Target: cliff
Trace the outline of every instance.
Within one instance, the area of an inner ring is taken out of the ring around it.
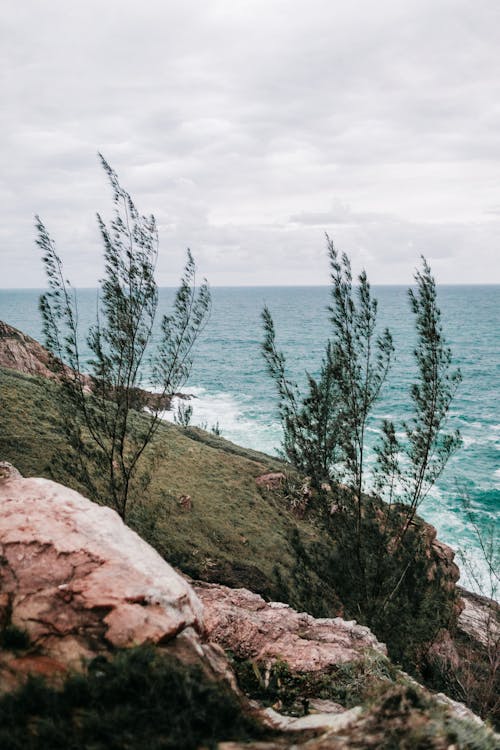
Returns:
[[[312,617],[332,620],[344,614],[348,619],[359,616],[339,595],[332,547],[319,517],[295,512],[288,493],[301,483],[290,472],[290,467],[266,455],[247,450],[197,428],[182,429],[167,423],[161,425],[157,439],[158,456],[147,495],[134,497],[128,523],[169,562],[196,579],[236,589],[247,589],[259,596],[251,606],[258,610],[265,599],[285,602],[295,610],[308,612]],[[468,597],[456,588],[458,573],[451,549],[437,540],[435,530],[420,519],[415,527],[423,543],[421,566],[431,598],[415,598],[407,615],[408,626],[419,638],[417,658],[407,666],[438,690],[446,689],[453,697],[467,700],[478,711],[484,711],[484,702],[476,700],[477,688],[492,678],[487,666],[492,657],[477,634],[466,633],[468,604],[459,601]],[[0,366],[0,457],[16,464],[24,475],[49,477],[82,492],[86,490],[75,482],[72,472],[72,458],[62,438],[56,404],[57,391],[49,378],[29,376]],[[38,363],[43,362],[43,347],[17,332],[8,331],[9,349],[21,363],[28,361],[25,346]],[[448,618],[438,620],[432,597],[437,593],[447,606]],[[392,648],[399,631],[376,633]],[[251,634],[267,628],[258,620],[253,631],[252,617],[244,615]],[[243,601],[239,612],[229,610],[230,623],[244,617]],[[202,583],[195,584],[200,598],[205,596]],[[247,658],[258,661],[260,651],[254,651]],[[297,626],[299,634],[307,626],[301,620]],[[402,623],[403,612],[396,609],[395,616]],[[463,607],[456,629],[452,624]]]
[[[92,747],[136,747],[143,743],[159,748],[194,748],[203,743],[221,740],[219,748],[246,747],[253,735],[260,748],[296,747],[305,748],[398,747],[449,747],[494,747],[495,737],[464,707],[431,695],[387,661],[384,648],[367,628],[338,618],[318,620],[281,604],[267,603],[251,592],[186,581],[110,509],[96,505],[72,490],[42,478],[23,479],[9,464],[3,463],[0,480],[0,692],[15,691],[0,701],[2,747],[11,748],[14,741],[42,748],[56,741],[83,747],[92,739]],[[86,697],[106,675],[116,678],[111,697],[93,707],[91,721]],[[167,694],[157,689],[143,700],[143,690],[151,675],[169,674]],[[50,680],[46,687],[37,682],[38,702],[28,702],[32,673]],[[182,713],[165,725],[163,717],[182,698]],[[217,713],[231,705],[226,723],[213,723]],[[186,696],[186,680],[193,679],[193,664],[198,665],[196,690],[192,684]],[[212,712],[200,721],[209,694]],[[54,716],[52,708],[63,700],[64,709]],[[118,725],[112,717],[128,705]],[[141,643],[156,651],[136,652]],[[84,675],[77,680],[70,673],[76,669]],[[116,668],[117,649],[124,654]],[[134,704],[143,706],[134,717]]]

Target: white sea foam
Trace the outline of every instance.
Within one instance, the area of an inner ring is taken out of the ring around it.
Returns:
[[[251,396],[221,391],[211,392],[202,387],[189,386],[183,389],[184,394],[193,396],[188,402],[193,410],[191,424],[211,430],[217,423],[223,437],[240,445],[275,455],[279,449],[282,436],[281,427],[278,420],[266,418],[265,414],[258,411],[258,406]],[[480,545],[462,510],[458,506],[455,492],[449,493],[443,492],[438,486],[433,486],[429,492],[419,511],[425,519],[436,527],[439,539],[450,545],[455,551],[463,550],[467,553],[475,572],[473,576],[457,555],[457,562],[461,570],[461,584],[470,589],[478,590],[477,580],[480,581],[480,592],[487,595],[491,593],[488,574],[488,567],[481,552]],[[171,410],[164,414],[164,418],[173,421],[180,402],[187,403],[183,400],[174,398]],[[480,504],[471,499],[472,510],[478,512],[486,523],[490,516]],[[372,472],[376,456],[370,449],[366,458],[366,466],[368,473]],[[466,447],[478,442],[473,436],[466,435]],[[494,472],[496,477],[500,478],[500,468]],[[369,432],[376,433],[378,429],[370,428]]]
[[[202,387],[185,387],[182,392],[193,397],[188,402],[193,409],[191,424],[207,430],[212,430],[217,426],[223,437],[240,445],[272,454],[276,454],[281,440],[281,428],[279,422],[253,418],[248,414],[251,409],[251,401],[249,397],[239,396],[226,392],[209,393]],[[186,403],[185,399],[173,398],[172,409],[164,413],[164,418],[172,422],[180,403]]]

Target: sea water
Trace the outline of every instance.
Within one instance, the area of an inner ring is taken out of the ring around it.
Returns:
[[[208,429],[218,427],[224,437],[245,446],[273,454],[279,452],[282,436],[274,384],[268,375],[261,353],[262,330],[261,312],[265,303],[273,315],[279,348],[284,352],[291,377],[302,385],[305,371],[317,375],[327,338],[331,333],[327,309],[330,299],[329,287],[239,287],[212,289],[213,305],[210,319],[197,346],[191,376],[184,390],[194,396],[192,422]],[[420,513],[438,529],[439,537],[456,549],[467,553],[478,570],[483,591],[489,590],[487,568],[476,531],[464,511],[463,498],[467,499],[476,525],[486,541],[495,525],[497,530],[500,499],[500,286],[439,286],[438,297],[444,330],[453,354],[453,366],[461,369],[463,379],[452,405],[448,427],[460,429],[463,445],[449,462],[444,473],[423,504]],[[392,419],[401,430],[401,422],[412,415],[409,389],[416,376],[413,352],[415,344],[414,321],[405,286],[377,286],[372,291],[379,301],[379,327],[390,327],[397,352],[384,390],[370,420],[370,441],[376,441],[382,418]],[[5,290],[0,292],[0,318],[41,341],[41,322],[37,307],[39,290]],[[85,343],[85,331],[95,316],[97,294],[95,290],[79,290],[78,300],[84,362],[89,353]],[[160,312],[168,312],[174,290],[163,288],[160,292]],[[463,580],[469,587],[475,584],[463,565]],[[148,371],[143,375],[148,386]],[[368,463],[373,464],[373,451]]]

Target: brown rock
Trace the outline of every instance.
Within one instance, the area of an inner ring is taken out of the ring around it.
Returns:
[[[305,613],[298,613],[287,605],[275,602],[267,603],[259,596],[244,589],[232,589],[219,585],[196,582],[194,588],[204,606],[205,622],[209,638],[227,650],[231,650],[238,658],[262,661],[285,660],[294,672],[316,672],[337,664],[362,658],[364,649],[372,648],[385,655],[386,649],[367,628],[339,618],[316,619]]]
[[[64,365],[36,340],[0,320],[0,366],[30,375],[42,377],[61,382],[63,371],[71,379],[76,377],[75,371]],[[152,393],[136,387],[131,393],[133,408],[142,409],[165,410],[170,408],[173,395],[185,398],[190,398],[184,394],[166,394]],[[90,375],[81,373],[78,376],[85,392],[90,392],[94,386],[94,380]]]
[[[4,322],[0,320],[0,366],[30,375],[38,375],[56,380],[57,376],[53,371],[52,358],[49,352],[35,340]]]
[[[118,647],[127,647],[147,642],[163,645],[181,658],[191,661],[201,659],[219,675],[228,675],[228,668],[220,649],[206,644],[201,603],[189,584],[137,535],[127,527],[113,510],[96,505],[72,490],[45,479],[19,479],[0,482],[0,617],[27,634],[31,644],[30,657],[41,656],[50,662],[18,661],[3,657],[4,671],[43,671],[43,665],[58,663],[78,669],[82,659],[109,652]],[[0,663],[0,689],[3,675]]]
[[[467,634],[468,637],[486,647],[490,647],[494,644],[500,644],[500,606],[497,602],[482,596],[469,592],[464,589],[460,589],[462,600],[463,608],[458,620],[458,626],[460,630]]]
[[[256,478],[256,484],[261,487],[263,487],[268,490],[276,490],[281,488],[286,480],[285,474],[281,472],[274,472],[270,473],[267,473]]]
[[[181,495],[178,500],[178,502],[179,506],[188,511],[192,510],[193,505],[191,497],[188,495]]]
[[[14,479],[21,478],[21,474],[13,465],[6,461],[0,461],[0,482],[10,479]]]
[[[437,665],[442,673],[444,673],[458,669],[460,663],[460,659],[454,643],[449,631],[445,629],[441,629],[427,652],[427,658],[432,664]]]

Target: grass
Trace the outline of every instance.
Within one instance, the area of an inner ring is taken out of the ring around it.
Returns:
[[[350,600],[339,584],[349,582],[346,572],[351,563],[350,556],[342,558],[326,528],[311,513],[304,520],[293,515],[282,493],[260,490],[254,479],[267,471],[291,471],[289,466],[261,453],[245,449],[203,430],[162,423],[156,437],[151,465],[152,480],[145,491],[138,490],[127,521],[169,561],[194,577],[248,588],[272,599],[282,600],[318,616],[338,615],[340,603],[335,590],[337,584],[345,604]],[[153,702],[140,708],[141,726],[130,725],[129,716],[135,716],[142,700],[143,672],[161,698],[165,679],[183,696],[178,713],[192,714],[192,702],[206,683],[196,675],[165,678],[176,669],[159,666],[154,656],[143,655],[124,662],[121,676],[114,676],[113,668],[89,677],[90,683],[72,677],[62,694],[31,680],[17,703],[17,694],[0,702],[0,748],[7,750],[88,746],[94,748],[115,747],[188,748],[204,742],[209,748],[216,738],[241,737],[242,726],[221,734],[204,711],[205,702],[215,716],[225,704],[226,697],[203,691],[201,717],[194,722],[203,728],[195,738],[173,719],[167,729],[160,716],[169,716],[169,705]],[[56,405],[57,389],[51,382],[0,368],[0,459],[12,462],[26,476],[46,476],[85,493],[72,474],[72,458],[62,437]],[[369,706],[386,687],[401,696],[406,687],[395,683],[390,662],[372,660],[339,667],[315,685],[307,676],[291,677],[285,664],[278,667],[267,686],[263,688],[261,667],[245,664],[239,667],[239,676],[249,693],[264,693],[265,702],[279,701],[285,706],[317,693],[348,706],[361,702]],[[426,721],[423,739],[418,737],[421,708],[417,704],[407,709],[415,719],[415,747],[435,747],[428,733],[458,739],[457,747],[490,747],[479,730],[459,722],[450,727]],[[381,698],[376,709],[371,707],[374,737],[386,724],[390,706]],[[122,695],[120,685],[125,672],[135,684],[133,699]],[[23,636],[9,631],[3,635],[12,648],[24,648]],[[404,747],[399,728],[394,726],[394,743],[375,747]],[[421,602],[411,625],[416,632],[422,615]],[[183,494],[191,497],[191,509],[184,508],[178,501]],[[108,681],[115,690],[95,697]],[[430,606],[429,618],[435,622],[437,612]],[[400,701],[404,710],[411,698],[403,696]],[[402,612],[395,607],[395,616],[400,624]],[[354,604],[348,614],[358,617]]]
[[[355,706],[371,704],[393,686],[400,683],[400,674],[387,658],[372,650],[366,650],[362,657],[353,661],[333,665],[325,671],[304,673],[292,672],[286,662],[278,660],[271,665],[247,660],[239,661],[233,658],[233,667],[237,676],[239,686],[249,696],[260,701],[266,705],[278,705],[283,712],[301,715],[311,699],[316,698],[333,701],[348,709]]]
[[[184,428],[165,422],[160,425],[155,442],[156,457],[151,465],[152,481],[145,492],[138,492],[129,514],[128,523],[159,551],[164,558],[194,577],[249,588],[270,598],[283,596],[282,582],[275,574],[276,563],[279,559],[281,576],[292,588],[295,554],[291,541],[297,529],[305,541],[317,540],[318,532],[310,521],[296,519],[277,495],[258,489],[255,478],[268,471],[289,470],[288,466],[264,454],[242,448],[214,435],[195,428]],[[55,404],[56,388],[51,382],[0,368],[0,460],[10,461],[25,476],[40,476],[54,479],[85,494],[85,487],[79,485],[71,471],[71,457],[58,428],[58,416]],[[190,495],[192,506],[189,511],[179,504],[179,497]],[[318,575],[311,571],[312,583],[319,586]],[[336,603],[334,592],[330,591],[331,600]]]

